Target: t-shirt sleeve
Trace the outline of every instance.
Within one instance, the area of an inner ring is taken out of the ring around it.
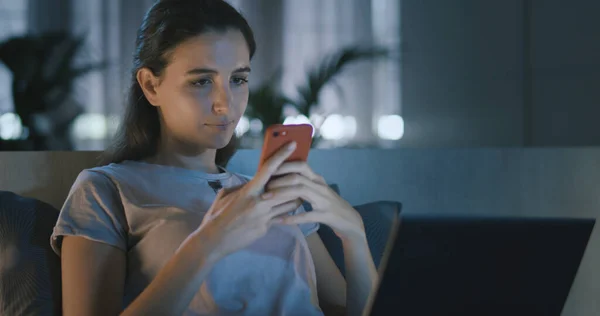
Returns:
[[[87,169],[81,172],[74,183],[62,208],[51,238],[52,249],[60,256],[62,241],[63,236],[80,236],[95,241],[110,245],[126,251],[127,245],[126,221],[122,205],[117,188],[108,176],[100,172]]]
[[[307,236],[315,232],[320,228],[320,224],[318,223],[307,223],[305,224],[299,224],[299,226],[304,235]],[[293,215],[298,215],[307,212],[307,211],[303,205],[302,205],[296,209],[292,214]]]

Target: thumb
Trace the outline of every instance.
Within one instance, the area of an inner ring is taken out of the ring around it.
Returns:
[[[217,201],[221,199],[228,193],[228,189],[226,188],[221,188],[223,189],[219,190],[215,198],[215,201]]]
[[[231,204],[231,199],[228,198],[229,193],[224,187],[223,189],[219,190],[213,202],[206,215],[208,216],[212,216],[213,217],[219,214],[230,204]]]

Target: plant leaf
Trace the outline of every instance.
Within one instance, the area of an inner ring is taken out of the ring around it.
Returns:
[[[44,78],[60,78],[64,72],[68,72],[72,67],[78,52],[83,46],[85,42],[85,36],[71,37],[67,35],[63,35],[55,44],[50,53],[50,57],[44,67]]]
[[[278,68],[273,75],[259,86],[251,90],[249,95],[247,115],[252,118],[258,118],[266,126],[282,123],[283,109],[285,105],[291,102],[290,99],[283,95],[279,90],[279,83],[281,80],[282,70]]]
[[[331,82],[331,80],[343,72],[348,66],[359,61],[375,59],[389,56],[389,50],[381,47],[363,48],[356,46],[350,46],[333,53],[325,56],[317,65],[308,71],[307,78],[304,84],[297,88],[298,93],[298,97],[293,104],[297,107],[299,112],[305,115],[309,115],[311,107],[319,103],[319,95],[323,88]]]
[[[31,123],[31,119],[35,114],[44,113],[56,109],[67,99],[71,92],[73,81],[79,77],[88,73],[106,67],[106,62],[90,63],[76,68],[72,65],[84,42],[84,36],[75,37],[66,32],[51,32],[38,35],[27,35],[10,38],[0,44],[0,58],[13,73],[13,81],[12,90],[15,107],[15,112],[19,115],[26,125]]]

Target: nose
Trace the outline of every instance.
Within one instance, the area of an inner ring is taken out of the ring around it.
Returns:
[[[212,110],[215,114],[220,115],[224,115],[228,114],[229,109],[231,102],[231,94],[227,85],[215,85],[213,92],[213,96],[212,100],[213,100]]]

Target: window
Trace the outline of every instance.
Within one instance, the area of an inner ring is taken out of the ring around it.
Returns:
[[[335,80],[338,86],[326,86],[321,92],[319,104],[309,118],[299,115],[294,110],[286,111],[286,122],[292,124],[312,122],[319,129],[319,133],[326,141],[319,143],[325,147],[333,147],[349,145],[395,146],[403,133],[403,121],[401,116],[401,93],[399,53],[400,49],[400,0],[280,0],[276,1],[258,0],[253,1],[227,0],[240,9],[254,29],[259,45],[259,49],[253,61],[253,81],[263,81],[266,75],[271,75],[279,66],[283,66],[282,89],[286,95],[293,97],[299,84],[305,83],[308,68],[312,67],[326,55],[354,45],[384,46],[394,51],[395,59],[354,64]],[[248,130],[247,123],[240,130]]]
[[[347,46],[360,45],[375,45],[389,48],[394,51],[394,59],[377,61],[370,63],[359,63],[346,70],[337,80],[343,91],[341,98],[333,86],[325,87],[322,97],[323,103],[318,105],[327,113],[334,115],[324,121],[325,133],[332,139],[345,139],[351,143],[375,145],[383,140],[396,140],[401,138],[400,124],[401,120],[400,68],[398,56],[400,49],[400,6],[398,0],[334,0],[330,1],[310,0],[299,1],[293,0],[286,0],[284,12],[284,33],[283,56],[285,71],[283,86],[291,94],[294,86],[304,80],[306,68],[325,55]],[[382,134],[381,130],[387,130],[390,125],[397,126],[393,135]]]

